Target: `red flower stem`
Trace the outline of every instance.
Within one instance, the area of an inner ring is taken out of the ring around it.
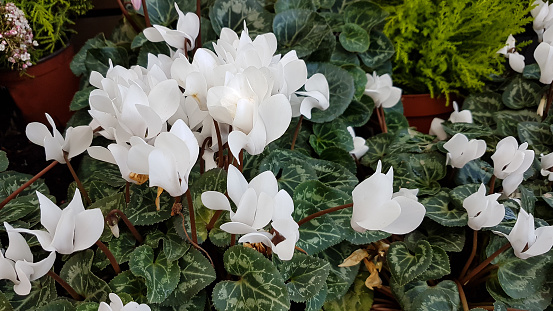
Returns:
[[[297,222],[299,227],[300,226],[306,223],[315,218],[332,212],[351,207],[353,207],[353,203],[350,203],[346,204],[330,208],[317,212],[306,217]]]
[[[472,250],[470,255],[468,259],[459,276],[460,279],[462,279],[465,275],[473,260],[476,254],[477,248],[477,240],[478,232],[477,230],[473,230],[473,241]]]
[[[52,270],[48,270],[47,275],[51,277],[69,293],[74,300],[81,301],[85,299],[80,295],[66,282],[57,274]]]
[[[458,289],[461,302],[462,303],[463,311],[469,311],[468,303],[462,286],[460,282],[458,280],[454,280],[456,284]]]
[[[217,221],[220,216],[221,215],[223,211],[221,210],[217,210],[212,217],[210,221],[206,227],[207,230],[209,231],[213,229],[216,221]]]
[[[218,165],[219,167],[223,167],[224,163],[223,154],[223,145],[222,141],[221,134],[218,122],[215,120],[213,120],[216,132],[216,134],[218,142]]]
[[[190,189],[186,190],[186,195],[188,204],[189,216],[191,227],[192,238],[193,242],[197,244],[198,242],[196,229],[195,218],[195,212],[194,212],[192,196],[191,197]]]
[[[235,234],[231,234],[231,239],[230,246],[234,246],[236,243],[236,236]]]
[[[243,164],[244,158],[244,154],[242,149],[239,154],[239,163],[238,168],[240,172],[243,172],[243,170],[244,162]]]
[[[121,210],[117,209],[114,209],[108,213],[105,218],[105,219],[108,224],[108,225],[112,225],[110,222],[111,219],[116,218],[115,215],[119,216],[123,221],[129,229],[137,241],[141,244],[143,243],[143,239],[139,232],[137,230],[127,217]]]
[[[208,252],[198,245],[198,244],[191,240],[187,232],[187,230],[185,226],[185,218],[183,214],[179,212],[179,213],[182,218],[182,225],[185,235],[188,240],[194,247],[202,252],[206,255],[210,262],[213,267],[214,267],[214,265],[213,261],[210,256]]]
[[[142,5],[145,19],[146,25],[146,27],[152,27],[148,12],[147,6],[146,4],[146,0],[142,0]]]
[[[469,282],[471,278],[477,274],[489,264],[494,259],[500,254],[507,249],[512,245],[508,242],[495,252],[489,257],[481,263],[475,268],[466,276],[460,280],[461,284],[465,285]]]
[[[302,115],[301,114],[297,124],[294,134],[293,139],[291,145],[291,150],[294,150],[295,144],[301,128],[302,123],[304,116]]]
[[[375,111],[378,119],[379,125],[381,129],[382,132],[384,132],[383,125],[382,118],[380,114],[380,112],[378,108],[375,108]]]
[[[382,106],[381,105],[378,109],[380,112],[381,117],[382,121],[383,121],[381,125],[383,134],[384,133],[388,133],[387,125],[386,123],[384,110]]]
[[[68,153],[64,151],[63,156],[66,162],[66,164],[74,179],[79,189],[87,202],[88,205],[91,205],[92,203],[91,199],[89,198],[88,194],[80,180],[77,175],[75,171],[70,163],[70,161],[68,158]]]
[[[116,0],[117,3],[122,13],[129,22],[134,30],[136,31],[134,32],[140,33],[141,31],[140,27],[138,26],[130,16],[128,12],[125,8],[122,2],[122,0]]]
[[[305,255],[309,255],[306,251],[301,248],[297,246],[295,246],[295,250],[297,250],[305,254]]]
[[[494,190],[496,178],[495,174],[494,176],[493,174],[489,182],[489,195],[493,194],[494,192]]]
[[[53,161],[53,162],[48,165],[48,166],[31,178],[31,179],[21,186],[0,203],[0,209],[1,209],[25,189],[37,180],[43,175],[60,162],[57,161]]]
[[[101,242],[99,239],[97,242],[96,240],[96,245],[101,249],[109,260],[116,274],[122,273],[121,272],[121,270],[114,256],[111,252],[106,246],[106,245]]]

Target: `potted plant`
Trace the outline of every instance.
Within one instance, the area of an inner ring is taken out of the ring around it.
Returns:
[[[69,71],[69,63],[72,59],[74,54],[73,50],[69,43],[70,35],[75,31],[71,28],[77,16],[85,14],[92,6],[91,1],[85,0],[59,1],[16,1],[12,3],[23,11],[33,32],[36,45],[29,53],[31,66],[24,68],[26,73],[10,72],[10,68],[4,67],[0,75],[0,84],[6,87],[27,121],[39,120],[44,121],[44,112],[48,109],[59,124],[65,124],[71,115],[67,107],[79,85],[78,79]],[[30,87],[34,92],[27,92]]]
[[[393,62],[393,79],[405,91],[402,99],[406,116],[418,117],[428,124],[419,123],[417,129],[427,133],[431,121],[434,116],[452,111],[449,99],[453,96],[462,96],[468,92],[481,90],[490,77],[502,73],[502,57],[496,52],[505,45],[505,39],[511,34],[521,33],[530,19],[529,13],[531,1],[498,1],[465,0],[453,2],[438,0],[418,0],[414,1],[400,1],[396,4],[389,5],[383,4],[390,13],[384,31],[394,44],[396,52]]]

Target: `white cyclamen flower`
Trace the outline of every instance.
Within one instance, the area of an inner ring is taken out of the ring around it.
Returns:
[[[545,29],[549,28],[553,22],[553,4],[550,5],[548,2],[544,2],[541,0],[537,0],[532,4],[536,6],[531,10],[531,14],[534,18],[533,23],[533,30],[537,33],[539,41],[542,41],[542,37]]]
[[[109,306],[106,302],[101,302],[99,306],[98,311],[151,311],[151,309],[148,305],[144,304],[139,304],[135,302],[129,302],[125,306],[119,296],[114,293],[110,293],[109,296],[110,302]]]
[[[502,179],[503,193],[508,196],[510,194],[514,192],[523,180],[523,176],[526,171],[531,165],[534,159],[534,150],[527,150],[528,143],[524,143],[519,146],[517,141],[513,136],[508,136],[498,142],[495,153],[491,157],[494,163],[494,175],[498,178]]]
[[[360,159],[369,149],[369,147],[365,144],[366,140],[363,138],[355,135],[354,129],[350,126],[348,126],[347,129],[351,136],[352,136],[354,145],[354,149],[350,151],[349,151],[351,155],[355,156],[355,158]]]
[[[550,170],[553,166],[553,153],[550,153],[546,155],[541,157],[541,163],[540,161],[541,167],[541,175],[544,176],[548,176],[548,181],[553,181],[553,172]]]
[[[543,37],[543,41],[536,48],[534,52],[534,57],[540,69],[540,79],[539,81],[545,84],[551,84],[553,80],[553,26],[544,32]]]
[[[375,107],[380,107],[389,108],[395,106],[399,101],[401,97],[402,91],[400,88],[392,86],[392,80],[389,74],[385,74],[379,77],[375,71],[372,75],[366,73],[367,81],[365,88],[364,94],[372,98],[375,104]]]
[[[393,194],[393,167],[385,174],[381,173],[382,164],[379,160],[375,173],[355,187],[352,194],[353,202],[353,213],[351,221],[352,228],[357,231],[362,232],[366,230],[379,230],[394,234],[406,234],[416,229],[421,223],[424,217],[426,211],[424,206],[416,200],[416,190],[409,191],[403,190],[397,193]]]
[[[453,101],[454,112],[452,112],[448,120],[452,123],[473,123],[472,115],[471,111],[467,109],[460,111],[458,105],[456,101]],[[429,134],[432,135],[436,135],[439,140],[443,140],[447,139],[447,134],[443,128],[442,124],[444,120],[440,118],[434,118],[431,123]]]
[[[144,31],[144,35],[149,41],[156,42],[164,41],[171,46],[184,51],[185,45],[185,41],[188,40],[187,49],[189,50],[193,49],[195,45],[195,41],[200,29],[200,22],[198,16],[194,13],[190,12],[185,15],[179,8],[176,2],[174,5],[179,16],[177,24],[176,31],[160,25],[153,25],[153,27],[147,28]]]
[[[522,259],[526,259],[530,257],[541,255],[549,251],[553,245],[553,226],[545,226],[535,229],[533,214],[529,214],[521,207],[517,219],[517,220],[509,235],[499,232],[494,231],[494,233],[504,236],[509,240],[516,256]]]
[[[92,127],[88,126],[68,127],[67,130],[65,139],[57,129],[54,121],[49,114],[45,113],[46,117],[52,128],[52,134],[44,124],[37,122],[33,122],[27,125],[26,130],[26,135],[30,141],[45,148],[46,160],[55,160],[61,163],[65,163],[64,154],[66,151],[68,159],[70,159],[84,152],[92,143],[93,135]]]
[[[504,47],[500,49],[497,53],[502,54],[509,60],[509,64],[512,69],[517,72],[522,73],[524,69],[525,65],[525,57],[517,52],[515,48],[515,38],[510,34]]]
[[[86,249],[93,245],[100,237],[104,228],[104,218],[99,208],[85,210],[79,190],[77,188],[73,198],[66,208],[62,210],[44,195],[37,191],[37,195],[40,203],[41,219],[41,223],[47,230],[32,230],[21,228],[12,229],[17,232],[28,233],[35,235],[43,249],[47,251],[54,251],[63,254],[70,254],[74,252]]]
[[[9,245],[5,253],[0,252],[0,279],[8,279],[14,283],[14,290],[17,295],[29,295],[31,288],[31,281],[37,280],[46,274],[52,267],[56,257],[55,252],[51,252],[47,258],[33,264],[33,256],[27,243],[21,234],[15,231],[12,226],[5,222],[4,225],[8,234],[9,241]]]
[[[314,107],[324,111],[329,107],[329,86],[326,78],[323,74],[317,73],[305,81],[305,91],[299,91],[295,94],[303,96],[298,98],[299,104],[299,109],[293,106],[292,107],[294,117],[298,117],[300,114],[309,119],[311,118],[311,111]]]
[[[498,193],[486,195],[486,187],[482,183],[477,192],[474,193],[467,197],[463,202],[463,207],[467,210],[468,218],[468,226],[474,230],[479,230],[483,227],[492,227],[498,225],[503,219],[505,215],[505,209],[503,205],[497,202],[497,200],[501,195]]]
[[[477,140],[473,139],[469,141],[467,137],[463,134],[457,133],[447,142],[442,146],[448,151],[446,161],[446,165],[450,165],[453,167],[461,168],[467,163],[472,160],[479,158],[485,153],[486,149],[486,145],[485,141],[481,140]]]

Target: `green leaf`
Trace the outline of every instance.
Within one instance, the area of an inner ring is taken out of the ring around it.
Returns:
[[[345,295],[335,300],[329,301],[324,304],[324,311],[341,311],[362,310],[366,310],[370,309],[373,303],[374,295],[373,291],[366,287],[365,282],[370,273],[363,271],[358,274],[355,279],[353,284]]]
[[[314,11],[317,9],[314,2],[310,0],[280,0],[275,2],[274,9],[276,13],[279,13],[287,10],[296,9],[304,9]]]
[[[277,51],[282,54],[295,50],[298,57],[303,58],[314,52],[329,33],[331,33],[331,29],[323,17],[317,13],[307,9],[291,9],[279,13],[275,15],[272,25],[272,30],[277,38],[278,46]]]
[[[217,310],[288,310],[290,306],[288,292],[283,280],[275,266],[261,254],[255,250],[240,246],[233,246],[226,251],[224,255],[224,262],[226,271],[241,278],[237,281],[222,281],[217,284],[213,290],[213,304]]]
[[[418,229],[425,232],[423,236],[425,240],[432,244],[432,246],[436,246],[448,252],[460,252],[463,250],[465,243],[465,229],[461,227],[444,228],[436,223],[428,221],[425,221]]]
[[[84,61],[87,71],[97,71],[104,76],[105,76],[109,68],[110,59],[113,66],[120,65],[124,67],[128,67],[128,53],[126,49],[122,47],[110,46],[103,46],[105,47],[92,48],[88,49],[87,52],[86,57]]]
[[[320,291],[312,298],[307,301],[306,302],[306,306],[305,311],[317,311],[321,310],[322,307],[325,302],[327,295],[328,291],[328,287],[325,282],[322,287]]]
[[[330,105],[328,109],[324,111],[318,110],[313,110],[310,121],[317,123],[330,122],[342,114],[348,107],[353,97],[355,89],[354,86],[353,79],[348,72],[334,65],[326,63],[307,63],[308,75],[312,75],[316,73],[322,73],[326,78],[329,84],[330,100]]]
[[[25,183],[33,177],[32,175],[11,171],[5,171],[0,174],[0,200],[3,200]],[[23,190],[17,197],[22,197],[28,195],[36,196],[36,191],[38,191],[45,195],[50,193],[49,192],[48,188],[42,179],[39,179]]]
[[[525,66],[522,73],[524,78],[534,80],[539,80],[541,76],[541,71],[538,64],[537,63],[533,63]]]
[[[376,68],[382,65],[387,61],[394,55],[395,51],[393,44],[389,38],[382,32],[374,30],[369,34],[370,38],[368,50],[363,53],[360,53],[359,56],[364,65],[370,68]]]
[[[178,16],[174,3],[174,0],[147,0],[146,3],[148,11],[148,14],[153,25],[156,24],[164,26],[169,26],[173,21],[177,20]],[[184,1],[176,1],[182,11],[195,11],[195,2],[191,1]],[[139,12],[143,15],[143,9],[141,8]]]
[[[160,54],[167,55],[169,56],[171,50],[165,42],[154,42],[146,41],[141,47],[138,56],[137,60],[137,64],[147,69],[148,65],[148,54],[152,54],[157,57]]]
[[[480,184],[466,184],[457,187],[453,189],[450,193],[451,201],[454,205],[454,206],[460,210],[464,210],[463,205],[463,201],[469,196],[478,191]]]
[[[543,123],[537,122],[522,122],[517,125],[518,138],[521,142],[527,142],[530,146],[538,144],[551,145],[553,144],[553,136],[550,129],[549,125]]]
[[[512,308],[521,309],[531,311],[538,311],[545,310],[550,305],[552,298],[551,290],[552,286],[550,282],[548,282],[528,297],[517,299],[513,299],[506,294],[501,287],[497,278],[492,278],[487,281],[486,286],[488,292],[495,300],[503,303]]]
[[[432,287],[428,286],[426,281],[416,281],[408,283],[404,286],[400,286],[393,278],[390,283],[393,292],[404,310],[449,310],[456,311],[461,308],[459,294],[456,284],[450,280],[443,281]]]
[[[328,261],[299,253],[296,253],[291,260],[282,262],[278,267],[282,276],[285,281],[288,292],[291,300],[297,302],[303,302],[316,296],[317,294],[322,288],[328,276],[330,269],[330,265]]]
[[[344,231],[339,229],[334,221],[327,215],[323,215],[312,220],[304,224],[299,227],[300,238],[296,244],[299,247],[304,250],[309,254],[313,255],[325,249],[338,243],[343,239],[342,235]],[[298,200],[294,202],[295,207],[292,217],[297,221],[319,211],[319,209],[313,204],[303,200]]]
[[[355,174],[357,170],[357,166],[354,159],[351,154],[347,151],[343,149],[336,147],[329,147],[324,150],[320,155],[320,159],[333,162],[338,164],[349,170],[353,174]]]
[[[84,155],[81,160],[81,162],[77,174],[84,182],[96,180],[97,181],[101,181],[112,187],[117,188],[121,188],[125,186],[126,182],[121,176],[121,173],[117,165],[110,163],[102,161],[97,160],[87,155]]]
[[[534,194],[533,190],[528,188],[523,185],[521,185],[517,188],[520,190],[521,194],[521,204],[528,213],[534,214],[535,210],[535,203],[537,200],[536,196]]]
[[[455,182],[457,185],[461,185],[473,183],[483,183],[487,185],[493,174],[493,167],[487,162],[480,159],[476,159],[471,161],[464,165],[464,167],[457,169],[457,173],[455,176]]]
[[[60,273],[60,277],[66,281],[76,292],[85,298],[85,301],[103,301],[107,300],[110,289],[107,283],[92,273],[91,269],[93,261],[94,252],[91,250],[86,250],[73,255],[65,263]]]
[[[87,40],[84,45],[74,57],[70,64],[70,67],[73,73],[77,76],[83,75],[84,74],[88,74],[90,70],[85,66],[85,62],[87,55],[88,50],[94,48],[99,48],[109,46],[113,46],[115,44],[105,39],[104,33],[100,33],[95,37]]]
[[[349,133],[344,123],[338,119],[328,123],[314,124],[313,127],[313,134],[311,135],[309,140],[311,145],[317,154],[321,154],[326,149],[330,147],[337,147],[347,151],[354,149],[352,136]]]
[[[351,53],[345,50],[341,45],[337,45],[333,52],[332,51],[330,62],[335,65],[339,66],[348,65],[360,66],[360,62],[358,58],[355,53]],[[328,24],[333,25],[333,27],[337,27],[335,25],[330,22]]]
[[[426,209],[426,216],[431,219],[444,226],[450,227],[455,226],[464,226],[467,224],[468,218],[466,211],[457,208],[451,204],[451,199],[449,193],[443,190],[436,194],[422,199],[420,203],[424,205]]]
[[[9,311],[13,311],[13,308],[10,303],[6,296],[0,290],[0,310]]]
[[[355,24],[365,29],[368,33],[376,25],[383,22],[389,14],[381,8],[376,4],[368,1],[359,1],[350,4],[345,7],[344,14],[346,22]]]
[[[356,127],[360,127],[366,124],[369,120],[371,116],[374,109],[374,103],[370,97],[363,95],[360,100],[361,101],[353,100],[343,114],[338,118],[341,120],[348,126]]]
[[[208,260],[197,249],[190,247],[187,252],[179,261],[180,271],[181,269],[180,281],[176,288],[162,304],[165,306],[177,306],[185,304],[202,290],[216,279],[215,271]]]
[[[423,273],[416,277],[416,279],[421,281],[434,280],[439,279],[451,273],[451,269],[448,255],[447,255],[446,251],[439,247],[432,244],[432,258],[430,266]]]
[[[494,92],[485,92],[483,93],[474,93],[469,95],[464,101],[462,107],[465,110],[469,110],[471,111],[474,123],[478,124],[487,125],[491,125],[495,124],[493,113],[499,111],[504,107],[502,101],[501,95]]]
[[[166,256],[168,261],[172,261],[177,260],[183,256],[189,249],[190,245],[184,242],[185,241],[176,231],[175,227],[168,224],[168,231],[163,240],[163,250]]]
[[[77,306],[76,311],[97,311],[99,308],[99,303],[93,302],[85,302],[87,303],[82,303]]]
[[[149,225],[161,222],[170,218],[172,203],[171,197],[164,191],[160,198],[160,209],[158,212],[156,209],[155,201],[157,194],[156,188],[149,188],[147,184],[139,185],[132,184],[130,188],[131,193],[130,198],[130,202],[123,211],[127,216],[131,223],[135,225]]]
[[[145,37],[145,36],[143,32],[142,32],[136,36],[133,40],[131,44],[131,49],[134,49],[139,48],[145,43],[150,41]]]
[[[392,143],[394,139],[394,135],[387,133],[381,133],[366,139],[366,145],[369,146],[369,149],[365,155],[361,159],[361,164],[365,166],[369,166],[378,162],[378,160],[383,160],[387,152],[388,146]]]
[[[340,42],[345,49],[350,52],[357,52],[361,53],[367,51],[369,46],[369,35],[365,29],[355,24],[347,23],[342,26],[342,31],[339,36]]]
[[[2,172],[6,170],[9,164],[9,160],[8,160],[6,152],[0,150],[0,172]]]
[[[129,294],[135,302],[140,303],[147,303],[148,301],[146,296],[147,294],[147,288],[143,278],[135,276],[130,270],[122,272],[116,276],[110,281],[109,285],[113,292],[118,294],[123,293]]]
[[[506,87],[504,91],[502,96],[503,102],[508,108],[515,109],[521,109],[527,107],[533,107],[538,105],[540,98],[541,100],[542,89],[539,84],[528,80],[524,79],[517,75]]]
[[[109,243],[109,249],[112,253],[116,259],[119,264],[120,264],[130,261],[130,255],[135,248],[136,241],[133,235],[129,232],[121,232],[119,238],[113,238]],[[119,225],[123,225],[122,221]]]
[[[38,197],[35,195],[27,195],[18,197],[12,200],[3,207],[0,211],[0,223],[6,222],[10,223],[15,221],[24,219],[27,215],[39,214],[40,212]],[[48,195],[46,196],[55,202],[55,197]]]
[[[450,121],[446,121],[442,123],[443,130],[449,135],[453,136],[458,133],[462,133],[469,139],[474,139],[483,137],[484,138],[490,135],[491,129],[489,126],[471,123],[461,123],[463,122],[455,123],[451,123]]]
[[[152,248],[146,245],[142,245],[134,250],[131,254],[129,265],[130,269],[134,275],[144,277],[147,289],[147,294],[148,302],[153,303],[158,303],[164,301],[174,290],[177,286],[179,281],[179,267],[177,261],[169,262],[167,259],[164,252],[161,252],[154,261],[154,252]]]
[[[433,254],[431,244],[423,239],[417,243],[414,255],[410,253],[405,243],[401,242],[395,242],[391,244],[386,257],[390,267],[390,271],[393,277],[398,283],[401,286],[405,285],[420,275],[426,270],[428,269],[431,263]]]
[[[227,27],[239,33],[242,31],[244,21],[246,21],[250,36],[252,36],[263,33],[271,32],[271,22],[273,19],[273,14],[264,9],[262,1],[254,0],[216,0],[210,9],[209,16],[214,30],[218,35],[223,27]]]
[[[493,117],[497,124],[496,133],[502,136],[512,136],[516,137],[518,134],[518,123],[526,121],[540,121],[540,117],[533,111],[523,110],[517,111],[503,110],[493,114]]]
[[[75,307],[68,300],[62,299],[60,297],[60,299],[49,302],[48,304],[42,307],[37,309],[37,311],[75,311]]]
[[[218,228],[214,228],[209,231],[209,239],[212,243],[218,247],[225,247],[230,245],[231,239],[231,234],[228,233]]]
[[[354,65],[342,65],[343,69],[347,70],[354,80],[355,91],[354,96],[355,99],[360,99],[364,93],[367,80],[366,72],[361,67]],[[353,100],[348,107],[349,109],[352,104],[357,101]],[[362,118],[365,116],[361,115],[357,118]],[[340,118],[344,117],[343,114]],[[346,109],[345,114],[348,109]]]
[[[415,154],[393,154],[386,158],[383,163],[384,171],[388,171],[389,166],[394,168],[394,187],[397,188],[419,189],[419,195],[428,194],[436,194],[440,189],[439,180],[445,177],[446,173],[445,161],[445,157],[441,154],[434,152],[433,153]]]
[[[344,295],[353,283],[359,269],[359,265],[348,267],[338,267],[349,255],[358,248],[348,242],[344,242],[329,248],[318,254],[318,257],[325,259],[330,263],[330,271],[326,283],[328,287],[328,293],[327,291],[326,301],[336,300]]]
[[[72,111],[76,111],[84,108],[88,108],[89,106],[89,97],[92,90],[96,89],[95,87],[91,86],[87,87],[85,87],[85,88],[76,92],[71,102],[69,109]]]
[[[264,158],[259,167],[260,172],[271,170],[276,177],[280,188],[291,194],[298,185],[305,181],[317,179],[317,173],[311,165],[304,160],[296,156],[296,153],[290,153],[291,157],[283,158],[277,149]]]

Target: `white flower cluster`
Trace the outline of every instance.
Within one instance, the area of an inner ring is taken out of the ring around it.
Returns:
[[[0,59],[0,63],[5,63],[10,69],[22,70],[27,68],[32,65],[30,58],[29,49],[39,44],[33,39],[33,33],[23,12],[12,3],[7,3],[4,5],[0,3]]]
[[[297,57],[295,50],[283,55],[274,55],[277,47],[276,36],[272,33],[260,34],[252,41],[245,26],[240,36],[228,28],[222,29],[219,40],[213,44],[215,52],[202,48],[195,50],[193,60],[189,60],[185,50],[193,48],[199,29],[199,20],[195,14],[183,14],[175,3],[179,18],[176,31],[157,25],[144,31],[146,36],[151,41],[164,41],[176,49],[170,56],[149,54],[147,69],[136,65],[129,69],[111,65],[105,77],[95,71],[91,74],[90,83],[97,88],[91,94],[89,99],[92,128],[101,127],[99,134],[114,142],[106,148],[94,146],[87,149],[92,157],[119,165],[123,178],[130,182],[141,183],[150,180],[150,186],[158,186],[168,191],[171,196],[180,196],[186,192],[188,175],[198,158],[200,146],[204,146],[203,157],[207,169],[215,167],[214,154],[227,146],[236,160],[242,149],[253,155],[261,153],[268,144],[283,135],[290,123],[293,116],[303,115],[310,119],[312,108],[326,109],[329,104],[329,87],[325,77],[315,73],[309,80],[305,62]]]
[[[534,18],[533,26],[541,42],[534,51],[534,57],[540,69],[540,82],[547,84],[551,84],[553,80],[553,26],[553,4],[545,3],[541,0],[537,0],[532,4],[536,6],[532,9],[531,13]]]

